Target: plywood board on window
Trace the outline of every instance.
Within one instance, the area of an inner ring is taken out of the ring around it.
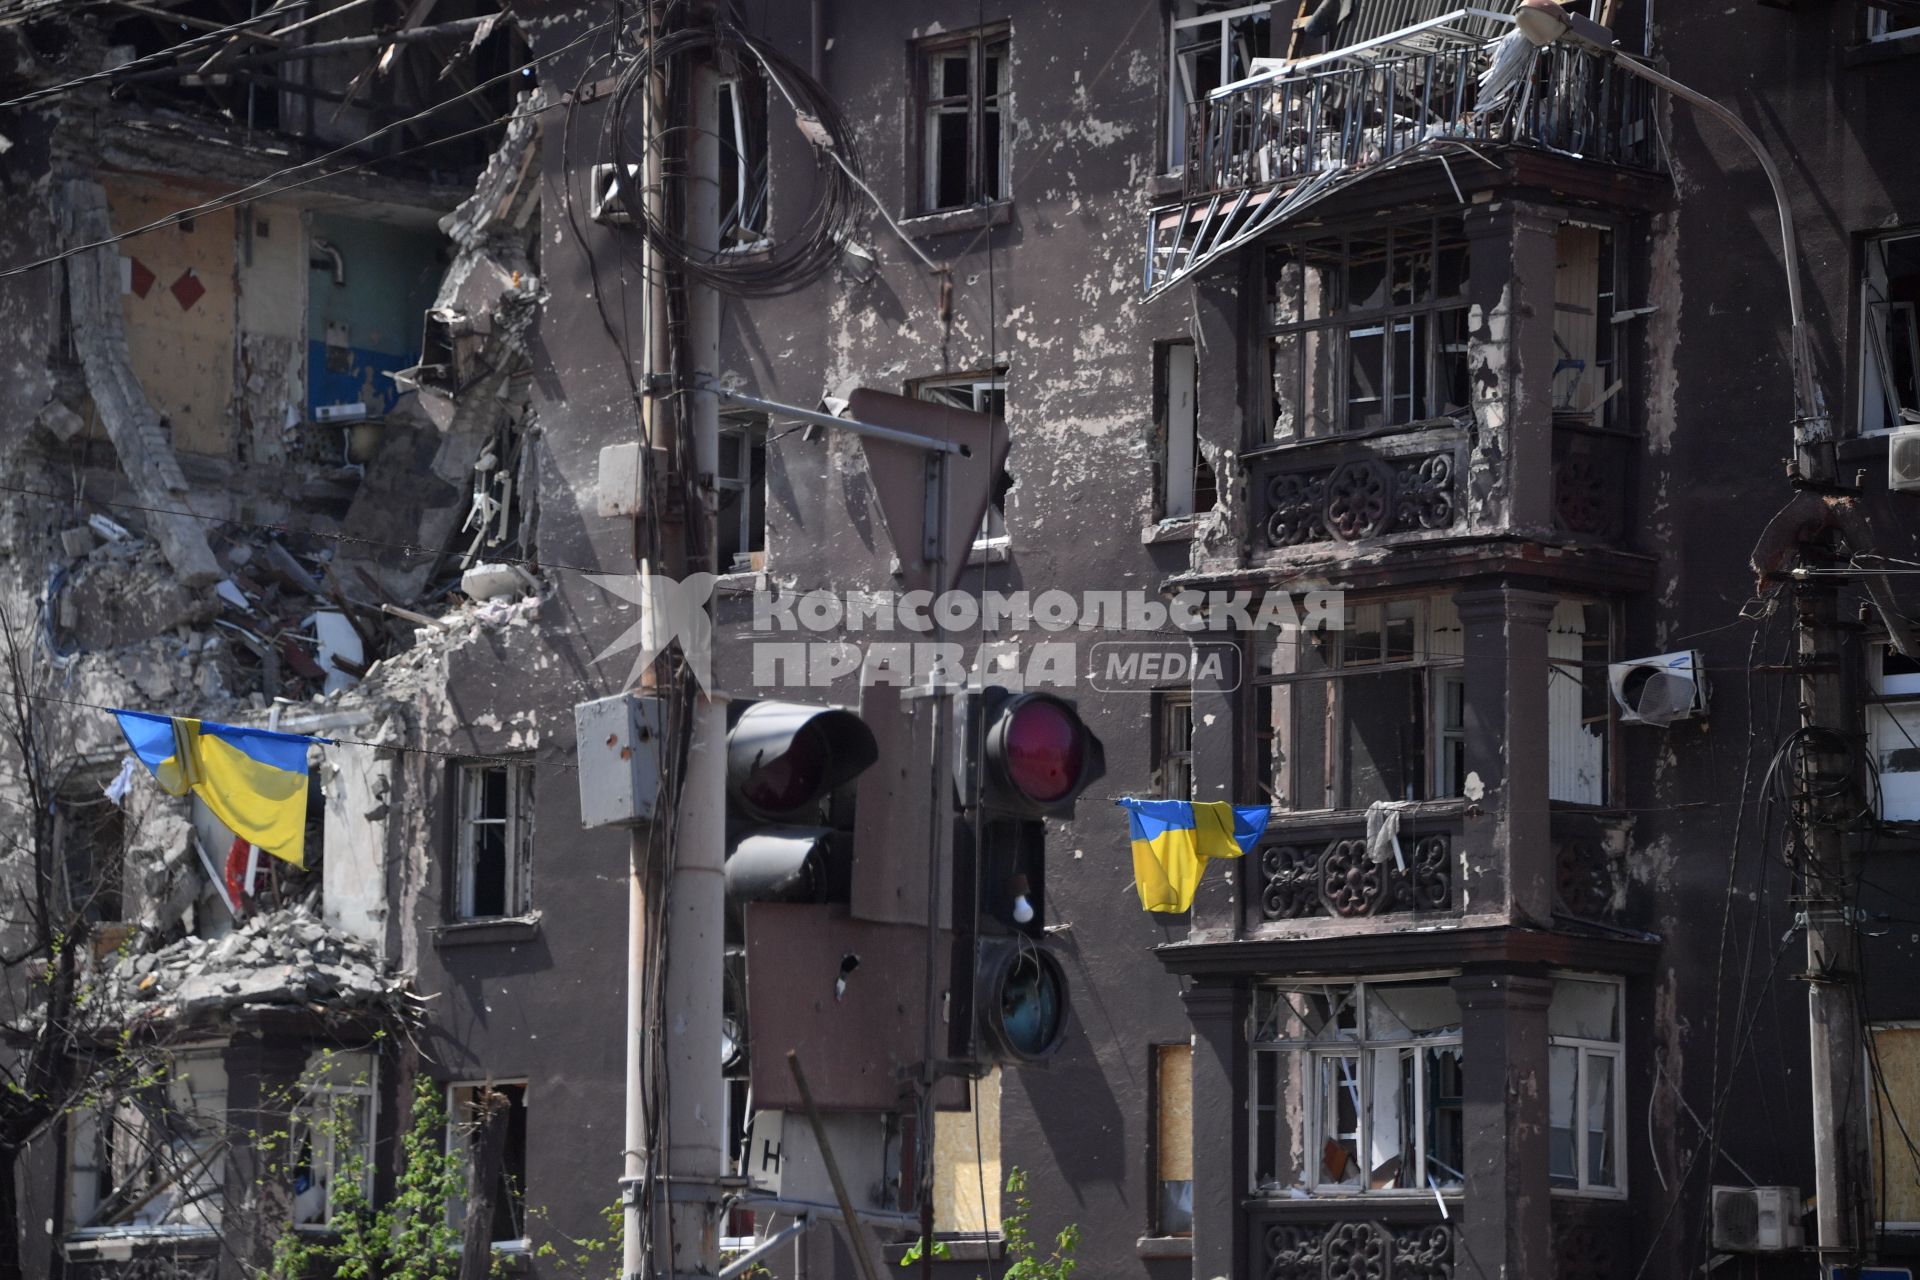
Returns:
[[[1875,1205],[1884,1205],[1883,1221],[1890,1223],[1920,1223],[1920,1165],[1909,1146],[1909,1138],[1920,1147],[1920,1026],[1878,1027],[1872,1030],[1880,1079],[1874,1090]]]
[[[1001,1113],[1001,1074],[997,1067],[973,1086],[973,1111],[935,1113],[934,1172],[935,1226],[937,1234],[996,1235],[1000,1232],[1003,1174],[1000,1149]]]

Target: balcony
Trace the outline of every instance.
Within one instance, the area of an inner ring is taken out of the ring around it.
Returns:
[[[1256,936],[1291,922],[1303,920],[1362,921],[1383,916],[1407,916],[1410,922],[1457,918],[1461,818],[1457,805],[1442,802],[1435,812],[1402,819],[1397,857],[1378,863],[1368,855],[1365,818],[1337,814],[1319,818],[1287,818],[1276,820],[1256,854],[1244,861],[1244,926],[1247,936]]]
[[[1255,1274],[1271,1280],[1322,1280],[1327,1276],[1392,1277],[1410,1280],[1440,1280],[1453,1275],[1456,1235],[1454,1221],[1443,1219],[1432,1197],[1364,1197],[1253,1203],[1248,1211],[1249,1251]]]
[[[1210,263],[1369,176],[1420,163],[1437,162],[1456,191],[1461,189],[1454,160],[1477,167],[1500,149],[1531,149],[1582,162],[1652,171],[1658,167],[1653,121],[1656,93],[1607,59],[1559,44],[1538,51],[1516,38],[1476,36],[1496,14],[1466,9],[1356,46],[1267,71],[1223,88],[1189,108],[1181,200],[1149,211],[1144,285],[1151,299]]]
[[[1255,549],[1274,552],[1323,544],[1343,546],[1365,541],[1448,531],[1461,519],[1464,504],[1457,485],[1466,472],[1466,431],[1460,426],[1449,422],[1383,434],[1326,438],[1247,454]]]

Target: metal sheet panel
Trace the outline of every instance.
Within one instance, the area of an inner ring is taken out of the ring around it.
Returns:
[[[928,932],[922,927],[854,920],[844,908],[833,905],[750,903],[745,907],[751,1084],[756,1108],[801,1112],[802,1104],[787,1063],[788,1051],[797,1051],[818,1107],[824,1111],[895,1111],[911,1107],[913,1066],[926,1058],[928,965]],[[941,1018],[946,1002],[949,937],[942,933],[934,950],[935,1019]],[[936,1052],[944,1049],[944,1027],[937,1022]]]
[[[852,392],[849,411],[855,419],[933,439],[968,445],[972,456],[944,455],[944,518],[928,523],[928,459],[937,456],[913,446],[863,435],[861,442],[875,495],[901,566],[901,576],[908,589],[950,589],[967,565],[969,549],[986,513],[996,475],[1004,468],[1010,445],[1006,425],[994,417],[930,401],[862,388]],[[929,534],[937,532],[944,536],[945,566],[938,584],[924,551]]]
[[[858,780],[850,914],[857,919],[897,924],[925,925],[928,921],[930,888],[934,895],[934,922],[944,927],[950,923],[951,878],[939,870],[948,864],[947,838],[950,793],[932,787],[935,735],[940,710],[932,696],[905,696],[899,688],[870,684],[863,692],[861,716],[876,738],[880,758]]]

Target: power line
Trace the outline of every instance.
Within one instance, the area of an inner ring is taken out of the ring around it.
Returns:
[[[561,56],[614,23],[610,21],[591,26],[567,45],[533,58],[520,67],[478,83],[471,88],[402,119],[398,119],[318,157],[288,166],[227,194],[163,216],[134,228],[0,270],[0,281],[56,264],[73,256],[269,196],[359,171],[367,170],[396,157],[431,149],[565,104],[556,101],[514,110],[490,122],[393,152],[379,161],[361,160],[277,186],[266,185],[350,153],[393,132],[416,123],[508,80],[522,78],[531,67]]]

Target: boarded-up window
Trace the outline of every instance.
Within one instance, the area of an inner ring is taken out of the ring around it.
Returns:
[[[1875,701],[1867,706],[1867,724],[1870,746],[1878,776],[1881,818],[1888,821],[1920,821],[1920,695],[1920,663],[1905,657],[1886,644],[1873,645],[1870,674]]]
[[[1874,1073],[1874,1203],[1885,1227],[1920,1227],[1920,1161],[1913,1152],[1920,1143],[1920,1025],[1879,1026],[1870,1029],[1877,1069]]]
[[[999,1235],[1001,1224],[1000,1200],[1003,1181],[1000,1148],[1001,1074],[997,1067],[972,1085],[972,1109],[964,1112],[937,1112],[934,1127],[934,1174],[935,1228],[937,1236],[981,1237]]]
[[[1156,1211],[1153,1232],[1160,1236],[1183,1236],[1193,1234],[1192,1049],[1190,1044],[1154,1045]]]

